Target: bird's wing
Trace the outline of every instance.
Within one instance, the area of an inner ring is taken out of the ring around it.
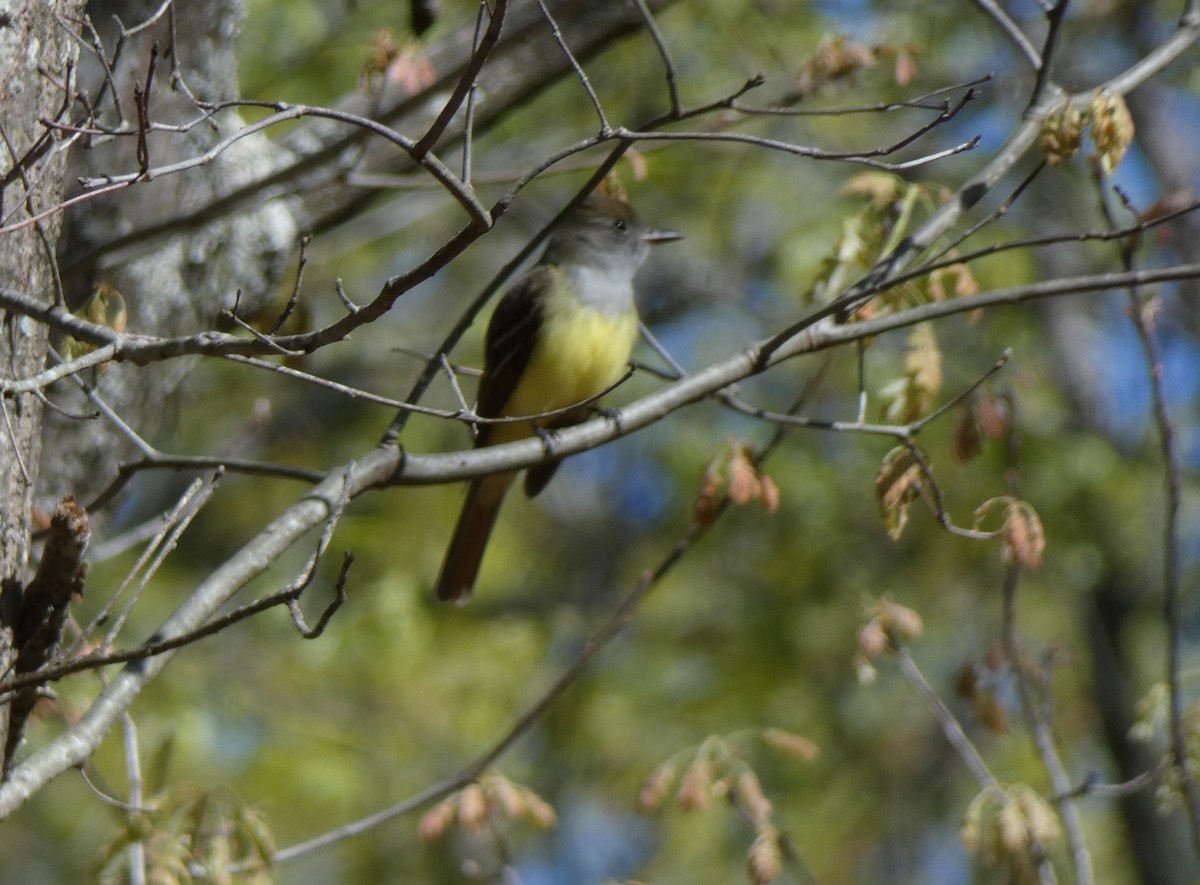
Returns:
[[[556,282],[552,278],[557,269],[549,265],[541,265],[534,268],[515,284],[500,301],[490,320],[486,336],[484,373],[479,386],[477,412],[482,418],[502,417],[502,411],[526,369],[536,344],[543,317],[542,294]],[[477,441],[478,445],[487,445],[490,425],[484,425]]]

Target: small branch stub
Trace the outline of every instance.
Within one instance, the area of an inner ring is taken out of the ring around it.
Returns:
[[[71,494],[61,500],[51,519],[48,536],[37,572],[23,592],[14,635],[18,656],[14,670],[17,675],[33,672],[51,660],[60,645],[68,606],[74,597],[82,595],[87,569],[84,556],[90,536],[90,523],[87,513]],[[32,685],[19,690],[11,700],[8,709],[9,725],[4,755],[4,772],[6,776],[21,738],[24,726],[39,696],[39,686]]]

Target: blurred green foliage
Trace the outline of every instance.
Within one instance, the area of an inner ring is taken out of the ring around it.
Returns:
[[[563,820],[592,807],[604,810],[583,833],[506,824],[507,852],[532,883],[579,883],[627,876],[654,883],[741,882],[755,828],[720,799],[707,811],[681,811],[673,792],[655,813],[639,818],[637,791],[657,765],[716,736],[778,727],[813,741],[820,754],[806,762],[756,744],[746,752],[790,847],[784,881],[883,882],[1004,882],[960,844],[959,826],[979,787],[944,740],[927,708],[886,655],[874,661],[876,681],[862,685],[853,667],[865,610],[884,596],[920,612],[925,630],[910,649],[931,684],[959,716],[997,778],[1051,792],[1006,679],[996,697],[1012,727],[995,733],[954,692],[962,670],[1000,643],[1002,543],[948,536],[919,503],[900,541],[888,540],[873,490],[876,468],[894,441],[870,435],[795,429],[763,467],[781,490],[779,512],[735,508],[666,576],[626,628],[496,767],[551,802]],[[541,500],[509,500],[472,603],[461,610],[435,606],[429,589],[461,497],[457,488],[404,488],[373,494],[349,507],[303,606],[312,621],[329,599],[342,549],[355,553],[346,604],[319,639],[302,641],[282,609],[246,621],[181,653],[132,709],[144,760],[162,760],[146,804],[167,806],[186,790],[227,789],[232,807],[252,809],[282,847],[384,808],[452,775],[497,739],[581,650],[589,635],[688,529],[705,465],[732,438],[760,445],[772,428],[706,403],[567,465]],[[1014,359],[983,392],[1015,402],[1017,494],[1034,505],[1047,530],[1046,567],[1021,579],[1018,608],[1021,641],[1032,659],[1053,648],[1054,731],[1073,779],[1114,776],[1098,723],[1082,613],[1094,586],[1114,573],[1141,575],[1151,599],[1159,578],[1161,472],[1149,440],[1121,447],[1088,428],[1059,388],[1037,310],[1019,307],[936,324],[947,398],[985,373],[1007,347]],[[647,180],[623,172],[642,215],[689,238],[651,258],[643,294],[653,329],[688,370],[701,367],[798,318],[822,263],[863,200],[838,191],[860,169],[736,145],[644,146]],[[761,70],[769,79],[747,104],[782,94],[823,36],[843,31],[862,43],[916,48],[917,78],[901,87],[888,58],[803,105],[825,107],[887,102],[994,71],[987,101],[902,157],[985,133],[984,152],[1010,122],[1029,83],[993,28],[967,5],[761,2],[679,3],[660,16],[688,103],[716,99]],[[391,419],[388,411],[227,364],[197,372],[168,443],[178,451],[209,452],[246,430],[255,457],[326,469],[370,447]],[[303,369],[399,398],[421,366],[397,347],[431,352],[468,299],[582,177],[534,184],[491,237],[344,345],[305,359]],[[241,39],[245,95],[325,104],[353,87],[379,27],[404,38],[403,3],[254,0]],[[279,882],[460,882],[463,856],[497,860],[490,839],[456,830],[427,845],[418,838],[419,811],[277,870]],[[91,799],[78,778],[64,777],[40,794],[0,838],[15,862],[0,882],[78,881],[128,820]],[[229,476],[135,610],[129,636],[146,636],[197,581],[300,492],[295,483]],[[441,201],[418,225],[314,241],[304,283],[316,324],[335,313],[334,276],[358,302],[454,228],[458,210]],[[476,173],[500,175],[588,134],[595,124],[577,82],[567,79],[510,116],[476,143]],[[660,63],[645,35],[625,40],[587,65],[612,122],[631,126],[665,109]],[[986,499],[1007,493],[1007,440],[987,439],[976,461],[955,460],[952,412],[920,436],[957,525]],[[884,114],[760,119],[746,130],[838,151],[893,142],[929,116],[900,110]],[[1134,881],[1113,802],[1096,798],[1082,805],[1089,846],[1106,883]],[[834,353],[826,381],[804,415],[851,421],[856,410],[855,354]],[[1149,604],[1130,621],[1131,684],[1143,690],[1160,677],[1161,619]],[[822,362],[818,354],[741,385],[744,400],[782,409]],[[904,373],[905,335],[873,341],[864,354],[873,421],[886,381]],[[1017,285],[1039,274],[1030,253],[1006,253],[973,266],[981,288]],[[415,417],[401,442],[415,452],[467,447],[460,425]],[[90,766],[115,796],[126,793],[124,749],[114,734]],[[130,567],[134,553],[94,567],[81,621]],[[909,178],[952,188],[981,161],[971,154],[921,169]],[[302,545],[239,598],[271,592],[293,578],[312,550]],[[472,22],[475,4],[447,0],[432,39]],[[585,867],[581,853],[612,838],[627,845],[614,867]],[[76,715],[93,685],[66,680],[59,691],[62,715]],[[970,246],[1023,234],[1026,221],[1016,211]],[[618,404],[660,383],[642,374],[609,399]],[[479,328],[454,357],[478,364]],[[429,403],[453,408],[451,391],[440,381]],[[53,718],[31,729],[35,743],[59,728]],[[1060,870],[1070,869],[1061,842],[1050,854]]]

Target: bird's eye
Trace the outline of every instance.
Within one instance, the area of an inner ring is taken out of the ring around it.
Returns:
[[[625,231],[627,227],[627,223],[623,219],[618,219],[613,222],[614,228],[619,231]]]

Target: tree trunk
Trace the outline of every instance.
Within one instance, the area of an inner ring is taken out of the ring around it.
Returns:
[[[45,0],[35,3],[0,0],[0,139],[4,140],[0,155],[0,227],[10,226],[55,206],[61,200],[66,156],[64,140],[38,121],[60,119],[68,110],[78,48],[63,25],[79,18],[84,0]],[[9,673],[14,663],[13,628],[29,555],[31,510],[41,451],[42,402],[35,394],[4,395],[0,422],[0,562],[0,672]],[[55,214],[0,237],[0,286],[24,292],[48,304],[58,297],[54,256],[62,216]],[[0,311],[0,375],[17,379],[36,373],[44,363],[48,337],[45,325]],[[5,745],[8,732],[8,706],[0,708],[0,748]]]

